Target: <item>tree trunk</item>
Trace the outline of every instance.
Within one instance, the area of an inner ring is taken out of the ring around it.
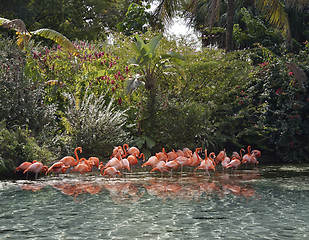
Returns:
[[[233,29],[234,7],[234,0],[228,0],[227,3],[227,16],[226,33],[226,51],[232,51],[233,49]]]
[[[145,123],[144,127],[147,134],[147,136],[153,137],[151,135],[156,125],[156,90],[157,92],[156,85],[156,80],[153,76],[149,74],[146,78],[146,82],[145,87],[148,91],[149,95],[148,97],[147,108],[147,115],[146,119],[147,123]],[[148,128],[148,133],[147,131],[146,128],[147,130]],[[147,125],[148,127],[145,126]]]

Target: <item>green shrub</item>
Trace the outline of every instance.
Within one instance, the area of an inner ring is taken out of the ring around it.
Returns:
[[[0,111],[0,120],[6,120],[7,125],[9,128],[17,125],[21,126],[26,125],[32,130],[38,132],[45,131],[47,132],[53,128],[55,123],[55,114],[56,108],[52,105],[46,105],[44,101],[45,92],[43,85],[31,78],[25,75],[24,71],[25,63],[25,54],[19,50],[15,42],[7,39],[0,42]]]
[[[6,128],[6,124],[3,120],[0,124],[0,175],[7,174],[11,172],[24,161],[31,161],[35,160],[43,162],[45,164],[49,163],[53,156],[47,149],[46,147],[40,147],[38,143],[32,135],[31,137],[31,132],[28,128],[16,126],[16,127],[10,130]]]
[[[259,64],[256,77],[247,83],[236,98],[236,100],[241,106],[238,117],[244,119],[248,122],[250,126],[246,127],[246,131],[241,132],[238,136],[239,139],[246,142],[252,138],[259,142],[259,147],[276,157],[271,161],[286,162],[303,162],[308,161],[309,148],[308,144],[309,140],[308,135],[309,131],[308,110],[309,106],[308,95],[308,80],[306,76],[309,70],[300,66],[309,64],[308,57],[301,57],[301,53],[297,58],[286,55],[279,56],[264,48],[255,49],[255,53],[264,61]]]
[[[79,146],[83,148],[83,156],[89,157],[92,156],[96,156],[100,158],[104,158],[109,157],[114,146],[121,145],[125,142],[128,142],[127,134],[124,129],[124,126],[126,122],[126,116],[125,111],[116,109],[113,105],[112,99],[108,104],[105,98],[105,93],[97,96],[89,90],[79,102],[73,94],[63,94],[68,102],[66,109],[62,117],[62,121],[66,131],[57,138],[59,139],[67,150],[71,149],[71,151]]]

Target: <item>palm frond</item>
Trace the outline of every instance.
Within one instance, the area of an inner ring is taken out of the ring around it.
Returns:
[[[154,14],[155,18],[160,19],[161,19],[166,22],[170,22],[172,18],[175,14],[180,3],[180,0],[161,0],[159,3],[158,7],[155,9]]]
[[[50,29],[38,29],[38,30],[31,32],[31,34],[40,36],[45,38],[50,39],[54,41],[65,49],[71,52],[76,52],[76,49],[72,42],[70,40],[60,33],[54,30]]]
[[[211,1],[210,2],[210,12],[209,16],[208,25],[211,27],[213,27],[215,22],[218,22],[220,16],[221,0],[213,0]]]
[[[287,14],[285,10],[284,11],[284,7],[279,0],[256,0],[257,5],[260,7],[266,18],[270,23],[279,29],[281,29],[283,32],[287,41],[290,41],[291,35],[289,23]]]
[[[286,3],[287,7],[293,8],[294,6],[297,10],[302,11],[307,7],[309,6],[309,1],[307,0],[287,0]]]
[[[0,18],[0,23],[4,28],[13,29],[17,32],[23,34],[29,34],[24,23],[21,19],[15,19],[11,20],[3,18]]]

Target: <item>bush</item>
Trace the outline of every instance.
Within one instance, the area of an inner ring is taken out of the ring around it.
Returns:
[[[45,164],[47,164],[49,160],[53,158],[53,155],[44,147],[40,147],[35,138],[31,136],[31,132],[28,128],[16,126],[14,129],[10,130],[6,128],[6,124],[3,120],[0,124],[0,175],[6,175],[13,172],[13,170],[23,162],[26,161],[31,161],[35,160],[43,162]]]
[[[127,134],[124,130],[124,126],[126,122],[126,118],[125,111],[117,110],[113,105],[113,101],[107,102],[105,99],[105,93],[98,96],[88,90],[79,103],[74,95],[66,93],[64,95],[68,103],[65,111],[62,117],[62,122],[65,127],[65,132],[57,140],[61,140],[67,150],[69,149],[73,150],[78,146],[82,147],[83,151],[83,156],[89,157],[92,156],[96,156],[100,158],[104,158],[109,157],[114,146],[123,144],[123,143],[128,141]]]
[[[256,54],[265,61],[259,64],[256,77],[247,83],[238,96],[236,100],[241,106],[238,117],[250,123],[250,127],[246,127],[246,131],[241,132],[238,136],[239,140],[246,141],[253,139],[259,142],[259,147],[276,157],[271,161],[286,162],[303,162],[308,161],[309,148],[308,144],[303,144],[309,142],[309,123],[307,113],[309,108],[308,93],[308,81],[306,76],[308,73],[308,69],[302,69],[301,66],[309,63],[308,57],[302,57],[299,54],[300,59],[287,55],[277,56],[267,49],[262,47],[255,50]]]
[[[0,52],[1,50],[0,59],[0,120],[6,120],[7,126],[10,128],[16,125],[22,126],[23,125],[27,125],[32,130],[36,132],[46,131],[47,132],[54,127],[55,121],[55,114],[56,108],[52,105],[45,105],[44,98],[45,93],[43,85],[25,75],[24,71],[25,63],[25,54],[19,50],[16,43],[7,39],[0,42]]]

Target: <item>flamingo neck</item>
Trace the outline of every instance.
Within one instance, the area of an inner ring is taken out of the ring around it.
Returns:
[[[162,152],[168,157],[167,152],[166,154],[165,148],[162,148]]]
[[[76,164],[77,165],[78,164],[80,160],[79,159],[79,155],[78,157],[77,150],[79,150],[81,154],[82,151],[81,148],[76,148],[74,151],[76,159],[75,165]]]
[[[247,148],[248,154],[250,157],[251,155],[251,148],[250,144]]]
[[[200,148],[196,148],[195,153],[197,157],[198,161],[199,162],[200,162],[200,158],[198,154],[198,152],[202,149]]]
[[[216,164],[214,160],[215,158],[215,153],[213,152],[212,151],[209,155],[209,158],[213,163],[215,166]]]
[[[127,151],[129,148],[128,144],[125,144],[123,145],[124,155],[122,156],[126,157],[128,153],[127,152]]]
[[[244,149],[240,149],[240,159],[242,159],[242,151],[245,152],[245,150]]]
[[[80,159],[81,163],[83,160],[84,162],[87,166],[88,167],[88,171],[92,170],[91,169],[91,168],[90,164],[88,160],[84,158],[82,158]]]
[[[137,157],[139,158],[143,158],[143,161],[145,161],[145,158],[144,153],[139,153],[141,154]]]

